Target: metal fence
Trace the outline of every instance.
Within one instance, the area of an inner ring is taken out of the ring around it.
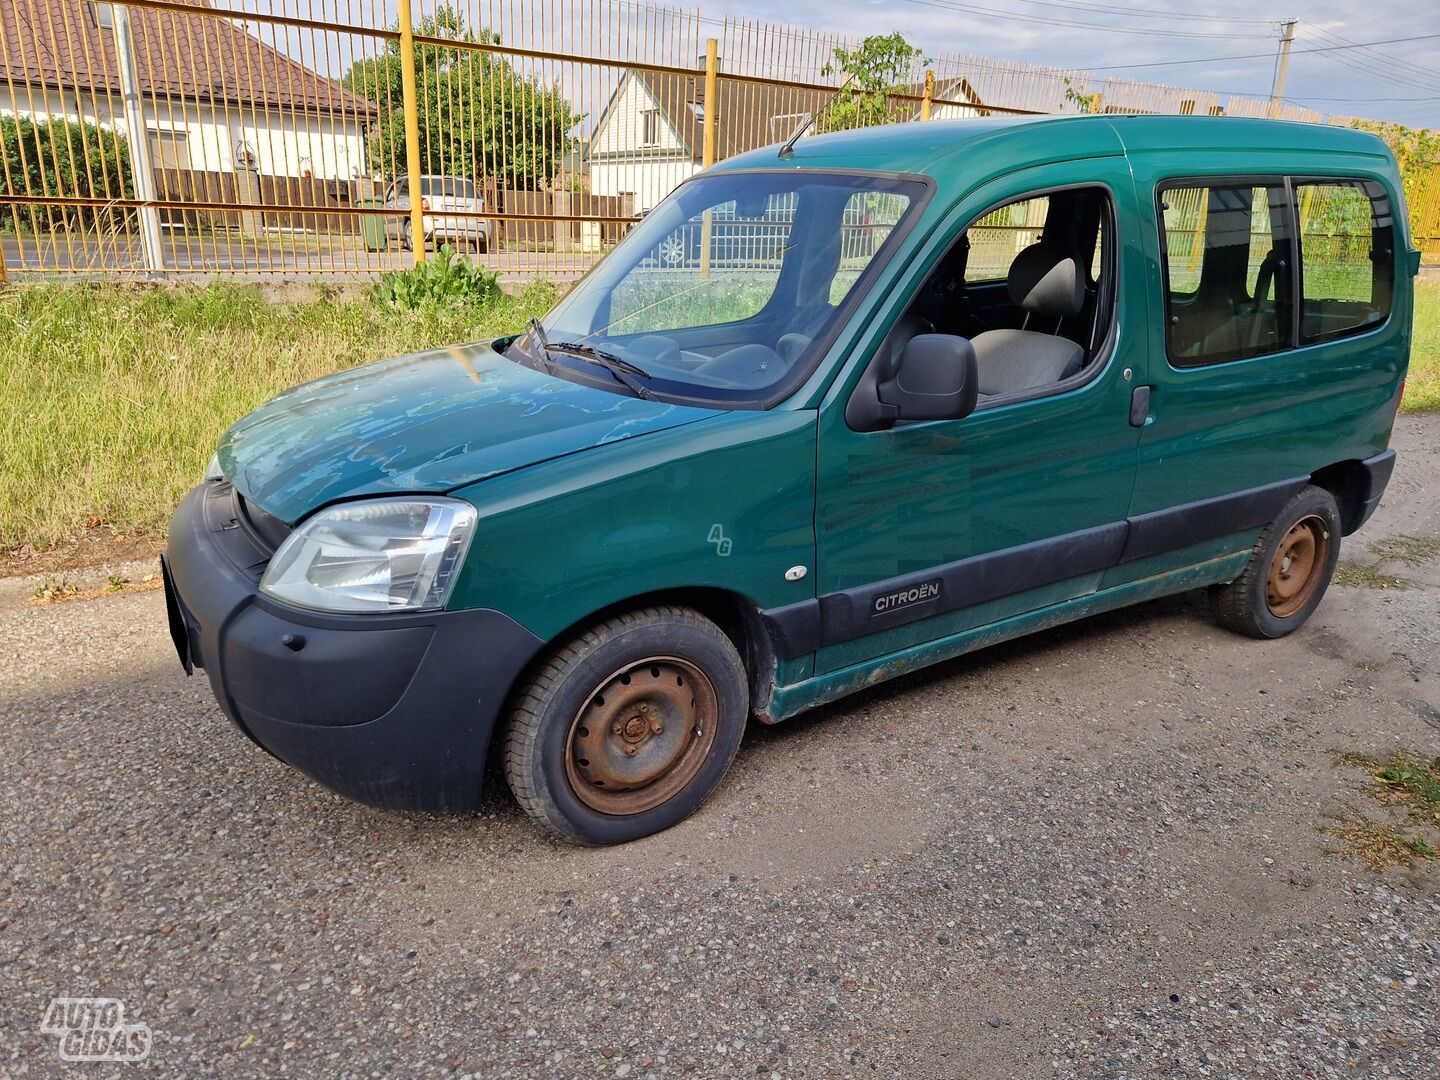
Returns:
[[[1290,105],[1092,76],[1085,72],[944,53],[918,59],[885,94],[834,93],[843,80],[836,51],[857,44],[838,35],[616,0],[4,0],[0,22],[0,274],[365,274],[408,264],[443,242],[482,251],[481,260],[511,277],[570,277],[581,273],[678,182],[716,160],[782,140],[806,121],[815,129],[957,117],[1090,111],[1263,115],[1322,122],[1347,122]],[[1411,214],[1432,255],[1440,256],[1440,180],[1433,169],[1411,191]]]

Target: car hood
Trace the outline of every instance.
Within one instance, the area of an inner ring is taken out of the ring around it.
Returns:
[[[713,410],[646,400],[561,379],[506,360],[487,342],[405,356],[338,373],[285,391],[234,425],[221,439],[218,450],[222,472],[251,502],[290,525],[328,502],[357,495],[448,491],[495,475],[560,456],[688,423],[716,414]]]

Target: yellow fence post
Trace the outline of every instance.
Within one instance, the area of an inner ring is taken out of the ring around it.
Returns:
[[[923,94],[920,117],[923,122],[931,119],[935,85],[935,76],[933,70],[925,71]]]
[[[398,13],[400,40],[401,77],[406,139],[405,143],[413,256],[415,265],[420,265],[425,259],[425,244],[421,181],[418,100],[411,0],[398,0]]]
[[[707,168],[715,163],[716,155],[716,139],[718,104],[718,39],[707,38],[705,60],[704,103],[702,158],[703,166]]]
[[[712,37],[706,40],[702,134],[702,167],[708,168],[715,163],[718,104],[718,40]],[[707,209],[703,212],[700,242],[700,274],[702,279],[710,277],[711,267],[713,212]]]

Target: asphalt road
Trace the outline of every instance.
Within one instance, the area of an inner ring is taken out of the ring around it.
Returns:
[[[1326,813],[1363,801],[1337,750],[1440,752],[1440,562],[1382,565],[1410,583],[1406,589],[1334,588],[1303,632],[1262,644],[1220,631],[1195,595],[1156,602],[1006,645],[893,683],[774,729],[754,729],[713,802],[676,830],[619,849],[579,850],[542,839],[497,784],[483,814],[456,818],[377,813],[331,796],[257,750],[226,724],[201,680],[182,678],[166,637],[159,593],[0,611],[0,1055],[0,1076],[131,1075],[117,1066],[62,1066],[40,1022],[53,996],[113,996],[154,1033],[150,1059],[124,1069],[168,1076],[716,1076],[990,1078],[1065,1077],[1435,1077],[1440,1054],[1440,873],[1376,872],[1327,852]],[[1400,422],[1400,468],[1377,518],[1345,547],[1345,561],[1375,563],[1366,546],[1397,535],[1440,536],[1440,417]]]
[[[357,243],[338,245],[280,236],[258,241],[213,237],[192,239],[166,236],[163,251],[166,272],[177,275],[222,273],[247,277],[304,277],[335,274],[361,276],[412,265],[413,254],[399,249],[370,253]],[[88,274],[144,274],[143,254],[138,238],[28,238],[0,237],[0,248],[8,274],[16,278],[58,272]],[[565,279],[582,275],[599,257],[593,254],[518,251],[507,249],[471,257],[508,277]]]

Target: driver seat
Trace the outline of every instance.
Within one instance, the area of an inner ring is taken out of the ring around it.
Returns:
[[[1085,301],[1085,280],[1080,255],[1067,245],[1042,240],[1020,252],[1010,266],[1006,284],[1012,301],[1026,312],[1022,328],[985,331],[972,339],[977,363],[979,396],[993,397],[1057,383],[1077,373],[1083,365],[1086,351],[1080,344],[1058,335],[1064,320],[1079,315]],[[1056,319],[1055,330],[1049,334],[1027,329],[1034,315]]]

